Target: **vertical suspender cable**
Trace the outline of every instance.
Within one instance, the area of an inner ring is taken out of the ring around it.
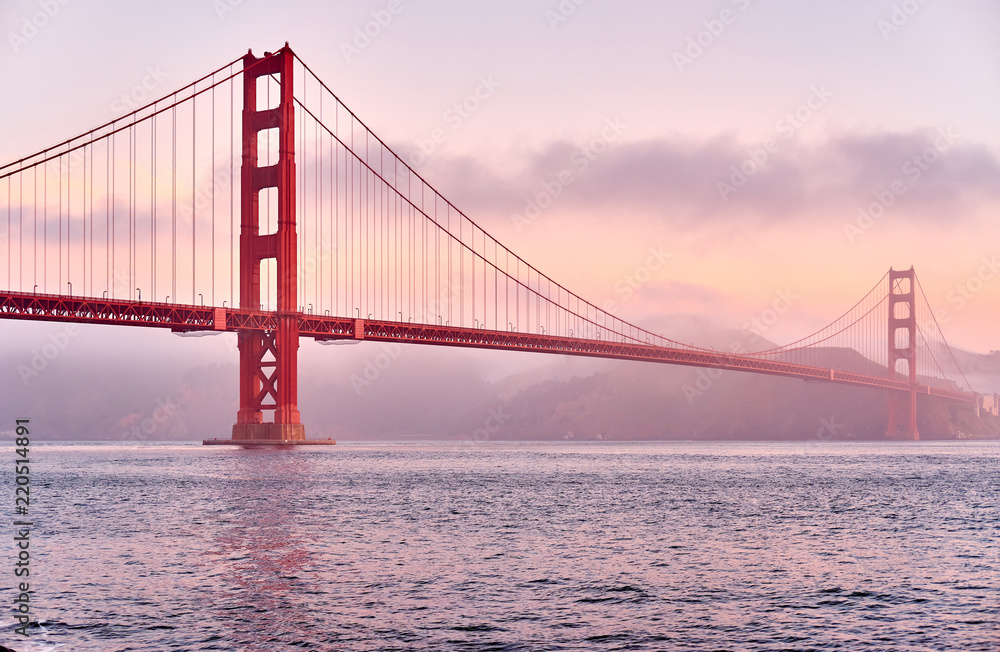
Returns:
[[[19,187],[18,204],[19,212],[19,245],[18,249],[19,253],[18,278],[23,292],[23,243],[24,239],[23,232],[23,174],[18,173]]]
[[[45,163],[43,167],[43,231],[43,291],[47,292],[48,289],[47,284],[47,253],[48,249],[47,242],[47,177],[48,163]]]
[[[150,129],[151,135],[150,143],[151,149],[151,155],[150,204],[151,208],[150,223],[150,293],[153,300],[156,301],[156,237],[157,233],[156,224],[156,188],[157,184],[156,171],[156,115],[152,117]]]
[[[65,212],[67,231],[66,244],[66,278],[69,282],[71,278],[71,250],[72,236],[71,231],[72,219],[71,199],[72,195],[71,172],[71,158],[68,153],[66,156],[66,198],[66,212]],[[62,188],[62,176],[63,166],[60,164],[60,188]],[[60,278],[59,291],[61,294],[63,286],[62,278]],[[60,198],[60,220],[62,217],[62,202]],[[60,255],[60,269],[62,267]],[[60,240],[61,238],[61,227],[60,229]]]
[[[276,191],[272,190],[268,192],[267,212],[266,216],[267,222],[267,229],[266,233],[272,233],[271,226],[271,198],[277,195]],[[267,310],[272,310],[271,297],[271,273],[267,275]],[[266,87],[267,107],[271,109],[271,77],[265,78]],[[267,161],[270,163],[272,154],[271,149],[272,145],[271,132],[269,129],[267,132],[267,146],[266,144]],[[268,261],[269,271],[276,273],[276,268]],[[278,198],[279,203],[281,198]]]
[[[109,297],[112,296],[111,276],[110,272],[111,268],[111,205],[112,201],[111,190],[112,175],[111,171],[112,149],[112,142],[113,136],[106,141],[106,173],[105,177],[106,185],[106,203],[105,212],[106,222],[105,229],[106,277],[106,289]]]
[[[317,177],[317,208],[316,213],[317,221],[314,251],[315,251],[315,263],[314,268],[317,280],[316,313],[323,314],[322,306],[323,306],[324,291],[323,275],[324,271],[322,250],[320,246],[323,241],[323,203],[324,195],[322,186],[325,179],[323,172],[323,159],[322,134],[317,123],[315,132],[317,141],[316,149],[319,166]],[[322,109],[323,93],[321,88],[319,95],[320,122],[322,120],[323,113]]]
[[[235,83],[233,78],[229,80],[230,88],[230,109],[229,113],[230,123],[230,174],[229,178],[230,188],[230,291],[230,305],[235,307],[235,296],[234,287],[235,281],[234,246],[235,224],[235,188],[236,182],[234,174],[235,138],[235,118],[234,95]],[[230,65],[230,77],[232,77],[232,64]]]
[[[172,155],[171,178],[172,188],[171,199],[171,292],[174,302],[178,302],[177,289],[177,168],[177,131],[176,108],[176,93],[174,99],[174,105],[171,109],[172,119]]]
[[[196,176],[196,104],[196,98],[193,94],[192,99],[192,169],[191,177],[192,181],[191,192],[191,221],[192,243],[191,273],[192,275],[192,295],[191,304],[195,304],[197,296],[196,291],[196,225],[197,221],[196,206],[196,189],[197,185]]]
[[[7,288],[12,288],[11,277],[11,208],[11,186],[12,182],[10,177],[8,175],[7,192],[7,249],[8,253],[7,258]]]
[[[340,273],[343,256],[345,252],[340,234],[340,205],[345,193],[341,190],[340,157],[341,146],[336,140],[340,137],[339,130],[339,104],[334,97],[334,120],[336,137],[330,138],[330,150],[331,160],[330,173],[331,195],[330,232],[331,251],[330,279],[331,289],[330,297],[332,315],[344,315],[347,311],[340,308]]]
[[[110,209],[110,266],[109,271],[110,279],[109,296],[116,299],[117,295],[115,291],[117,283],[116,256],[117,252],[116,239],[116,233],[117,229],[116,220],[116,210],[117,208],[115,199],[116,189],[116,138],[113,134],[110,138],[110,166],[111,184]]]
[[[135,144],[134,123],[134,118],[133,123],[128,129],[129,139],[129,154],[128,221],[128,256],[127,260],[128,270],[128,296],[134,298],[135,279],[133,277],[133,239],[134,235],[133,226],[133,218],[134,204],[133,199],[135,192],[135,171],[134,148]]]
[[[308,231],[307,208],[307,188],[308,170],[303,167],[298,179],[293,182],[298,184],[297,199],[301,217],[302,233],[297,243],[300,265],[305,259],[305,254],[307,246]],[[306,130],[304,122],[304,112],[301,112],[303,119],[299,126],[299,152],[304,164],[308,162]],[[306,288],[309,280],[303,277],[301,287],[297,287],[298,296],[295,298],[300,305],[305,305]],[[303,102],[307,101],[307,87],[303,83]]]
[[[215,293],[216,289],[216,268],[215,251],[216,229],[216,211],[215,200],[216,178],[216,160],[215,156],[216,142],[216,87],[214,83],[214,73],[212,79],[212,101],[211,106],[212,120],[211,137],[212,141],[211,148],[211,176],[212,180],[211,187],[211,305],[215,307],[216,303]]]
[[[332,281],[334,290],[332,315],[343,315],[347,311],[341,312],[339,301],[340,296],[339,289],[340,268],[341,258],[338,253],[346,253],[346,249],[339,248],[340,238],[339,234],[340,222],[339,217],[340,213],[339,209],[341,196],[347,193],[340,193],[339,156],[340,147],[331,137],[331,150],[334,161],[331,182],[332,186],[334,211],[333,216],[333,253],[334,257],[333,266],[333,276]],[[335,132],[339,135],[339,103],[335,103]]]

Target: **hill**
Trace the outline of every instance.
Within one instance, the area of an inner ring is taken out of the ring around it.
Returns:
[[[305,340],[300,353],[300,407],[309,436],[344,439],[667,440],[711,439],[812,440],[882,439],[886,428],[885,392],[760,375],[656,364],[569,357],[366,343],[327,347]],[[167,334],[157,335],[161,347],[140,365],[132,358],[75,344],[36,377],[23,378],[25,352],[2,352],[4,390],[0,396],[0,412],[10,418],[31,418],[39,437],[61,440],[191,440],[228,436],[237,410],[237,369],[232,351],[216,345],[218,355],[191,356],[192,343]],[[976,418],[971,409],[926,398],[919,403],[918,426],[923,439],[1000,435],[1000,418]],[[960,352],[960,362],[983,386],[1000,388],[1000,356]],[[748,333],[713,331],[703,339],[724,348],[735,342],[750,346]],[[829,348],[812,354],[812,364],[842,362],[856,352]]]

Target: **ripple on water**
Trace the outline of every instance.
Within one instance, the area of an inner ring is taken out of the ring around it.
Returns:
[[[321,451],[225,455],[197,447],[39,447],[34,464],[44,471],[52,499],[39,507],[38,577],[34,597],[48,618],[32,629],[33,639],[74,652],[201,650],[660,650],[665,649],[996,650],[997,504],[1000,484],[994,465],[1000,445],[973,441],[939,455],[919,442],[909,445],[829,445],[819,464],[788,444],[691,444],[525,445],[483,444],[476,447],[368,445]]]

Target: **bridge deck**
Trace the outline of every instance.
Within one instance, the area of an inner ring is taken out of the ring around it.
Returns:
[[[344,339],[524,351],[642,361],[739,371],[908,392],[912,387],[910,382],[730,353],[657,346],[637,342],[581,339],[541,334],[370,320],[298,313],[299,334],[319,340]],[[175,331],[235,331],[247,329],[275,330],[279,313],[237,310],[231,308],[24,293],[0,292],[0,318],[168,328]],[[975,394],[922,385],[915,387],[919,393],[965,403],[975,403]]]

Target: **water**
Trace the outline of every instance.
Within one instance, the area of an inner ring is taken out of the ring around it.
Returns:
[[[877,444],[668,443],[638,444],[352,444],[287,451],[244,450],[186,445],[36,445],[33,454],[32,605],[41,623],[27,640],[14,634],[11,616],[0,634],[4,644],[19,651],[305,650],[1000,650],[999,442]],[[12,474],[4,474],[5,490],[13,505]],[[15,553],[8,537],[6,564],[12,567]]]

